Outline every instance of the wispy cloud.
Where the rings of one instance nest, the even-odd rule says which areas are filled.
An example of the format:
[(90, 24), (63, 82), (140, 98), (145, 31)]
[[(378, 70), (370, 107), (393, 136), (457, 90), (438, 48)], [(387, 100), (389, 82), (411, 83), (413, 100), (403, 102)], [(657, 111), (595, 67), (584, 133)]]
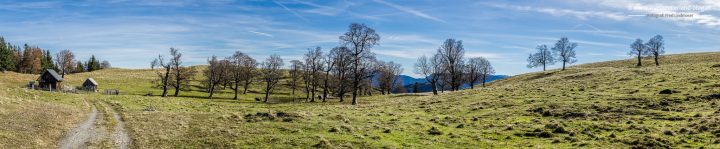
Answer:
[(498, 8), (515, 10), (520, 11), (536, 12), (543, 13), (555, 16), (571, 16), (582, 20), (586, 20), (590, 18), (595, 18), (593, 17), (609, 19), (619, 21), (625, 20), (630, 17), (626, 15), (618, 12), (602, 11), (595, 11), (579, 10), (567, 9), (544, 7), (526, 6), (514, 5), (502, 4), (488, 3), (484, 5)]
[(59, 2), (32, 2), (16, 3), (8, 2), (4, 2), (2, 3), (4, 4), (0, 5), (0, 9), (13, 10), (35, 9), (43, 9), (60, 7), (63, 4)]
[(302, 12), (315, 14), (327, 16), (335, 16), (346, 11), (344, 10), (351, 6), (351, 4), (345, 1), (339, 1), (340, 3), (334, 5), (336, 6), (331, 6), (323, 5), (311, 2), (298, 0), (293, 1), (295, 2), (314, 7), (316, 7), (312, 9), (302, 10)]
[(602, 1), (588, 1), (587, 3), (597, 4), (608, 7), (629, 11), (635, 14), (641, 15), (650, 14), (677, 14), (681, 13), (686, 14), (692, 14), (692, 17), (660, 17), (660, 19), (685, 23), (690, 23), (702, 25), (706, 27), (718, 29), (720, 26), (720, 18), (705, 11), (695, 10), (690, 11), (674, 9), (672, 8), (699, 8), (717, 11), (720, 10), (720, 4), (715, 0), (684, 1), (656, 1), (652, 3), (649, 3), (645, 1), (633, 0), (604, 0)]
[(280, 6), (287, 11), (299, 18), (305, 21), (307, 21), (309, 20), (304, 17), (300, 15), (300, 14), (289, 8), (283, 4), (279, 2), (275, 1), (272, 1), (276, 4)]
[(261, 32), (250, 30), (252, 31), (248, 31), (248, 32), (263, 36), (269, 37), (273, 37), (273, 35), (271, 34)]
[(417, 10), (407, 7), (402, 6), (388, 2), (381, 0), (375, 0), (375, 2), (388, 6), (413, 15), (427, 19), (439, 22), (445, 22), (445, 21), (436, 17), (432, 16), (429, 15)]
[(502, 58), (499, 54), (495, 53), (482, 52), (474, 51), (469, 51), (465, 53), (466, 57), (483, 57), (489, 59), (495, 59)]

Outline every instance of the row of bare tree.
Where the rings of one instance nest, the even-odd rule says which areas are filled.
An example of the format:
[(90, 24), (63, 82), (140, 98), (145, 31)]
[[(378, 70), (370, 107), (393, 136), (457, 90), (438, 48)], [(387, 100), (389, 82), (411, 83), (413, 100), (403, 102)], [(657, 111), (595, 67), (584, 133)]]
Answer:
[(450, 90), (455, 91), (460, 90), (463, 85), (467, 83), (472, 89), (476, 83), (481, 82), (484, 88), (487, 79), (496, 72), (489, 61), (483, 57), (474, 57), (465, 59), (465, 50), (462, 43), (462, 40), (451, 39), (446, 40), (437, 50), (437, 53), (430, 57), (425, 56), (419, 57), (415, 65), (415, 73), (418, 74), (423, 75), (432, 88), (433, 94), (438, 95), (438, 88), (444, 91), (448, 86)]
[[(373, 91), (378, 91), (384, 94), (390, 94), (395, 88), (402, 87), (397, 77), (402, 71), (400, 64), (392, 62), (385, 62), (377, 60), (371, 50), (380, 41), (380, 36), (372, 29), (363, 24), (352, 23), (349, 27), (348, 31), (340, 37), (340, 45), (334, 48), (325, 54), (320, 46), (309, 50), (301, 60), (291, 60), (289, 69), (283, 69), (284, 63), (282, 58), (277, 55), (272, 55), (264, 61), (259, 63), (249, 56), (237, 50), (232, 56), (219, 60), (216, 55), (208, 59), (209, 66), (203, 72), (204, 78), (203, 82), (211, 99), (214, 93), (227, 87), (234, 90), (236, 100), (240, 91), (239, 87), (243, 87), (243, 94), (247, 93), (249, 86), (254, 82), (264, 82), (264, 101), (267, 102), (269, 97), (280, 81), (284, 79), (294, 95), (296, 90), (304, 88), (307, 101), (313, 102), (317, 99), (324, 101), (330, 96), (338, 97), (342, 103), (347, 94), (351, 95), (353, 104), (357, 104), (357, 97), (363, 95), (372, 95)], [(195, 69), (183, 67), (181, 59), (182, 55), (177, 49), (171, 48), (169, 61), (161, 55), (151, 63), (152, 68), (161, 68), (156, 71), (158, 77), (156, 84), (164, 90), (162, 96), (167, 96), (169, 90), (172, 86), (175, 90), (175, 97), (185, 87), (189, 86), (189, 81), (195, 74)], [(371, 78), (377, 78), (377, 83), (373, 82)]]
[[(565, 70), (566, 64), (571, 64), (577, 62), (577, 59), (575, 55), (575, 49), (578, 44), (573, 42), (570, 42), (567, 37), (563, 37), (555, 43), (554, 47), (548, 49), (547, 45), (538, 45), (536, 48), (537, 52), (529, 55), (527, 68), (542, 67), (544, 72), (546, 70), (546, 66), (555, 64), (555, 62), (563, 62), (562, 70)], [(662, 35), (656, 35), (646, 42), (644, 44), (642, 39), (637, 39), (630, 45), (631, 51), (627, 54), (637, 57), (637, 66), (642, 66), (642, 57), (653, 57), (656, 66), (659, 66), (659, 61), (660, 55), (664, 54), (664, 41)]]
[(653, 37), (645, 43), (644, 44), (642, 39), (637, 39), (630, 45), (631, 51), (627, 54), (637, 56), (638, 62), (637, 61), (637, 66), (642, 66), (642, 61), (643, 56), (653, 57), (655, 62), (656, 66), (659, 66), (659, 56), (665, 53), (664, 48), (664, 41), (662, 36), (661, 35), (657, 35)]
[(576, 54), (575, 53), (575, 49), (578, 44), (574, 42), (570, 42), (567, 37), (563, 37), (555, 43), (554, 47), (548, 49), (547, 45), (539, 45), (535, 48), (538, 50), (537, 53), (530, 54), (527, 60), (528, 62), (527, 68), (531, 68), (538, 67), (542, 66), (544, 72), (546, 69), (547, 65), (552, 65), (556, 62), (562, 62), (562, 70), (566, 70), (566, 64), (571, 64), (577, 62)]

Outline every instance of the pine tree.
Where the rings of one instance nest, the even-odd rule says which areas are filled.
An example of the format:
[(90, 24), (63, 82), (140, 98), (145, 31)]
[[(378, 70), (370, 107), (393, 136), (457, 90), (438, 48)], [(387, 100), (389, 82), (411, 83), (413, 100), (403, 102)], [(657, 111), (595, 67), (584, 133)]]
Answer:
[(41, 60), (42, 69), (43, 71), (47, 69), (52, 69), (57, 71), (57, 69), (54, 64), (53, 62), (52, 55), (51, 55), (49, 50), (46, 50), (43, 54), (43, 58)]
[(88, 72), (93, 72), (91, 71), (99, 70), (101, 69), (101, 65), (100, 63), (94, 55), (92, 55), (90, 59), (88, 61), (86, 65)]
[(76, 65), (75, 71), (76, 73), (85, 72), (86, 70), (84, 64), (83, 66), (83, 62), (80, 61), (76, 62), (77, 66)]
[(16, 70), (17, 60), (16, 56), (16, 52), (13, 46), (6, 42), (5, 41), (3, 37), (0, 37), (0, 71), (9, 71)]

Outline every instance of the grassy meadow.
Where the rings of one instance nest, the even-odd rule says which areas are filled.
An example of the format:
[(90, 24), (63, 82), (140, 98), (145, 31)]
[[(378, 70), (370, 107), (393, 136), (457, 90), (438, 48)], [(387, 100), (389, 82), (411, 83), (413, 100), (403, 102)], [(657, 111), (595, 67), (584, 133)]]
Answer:
[[(720, 112), (717, 104), (720, 94), (720, 52), (669, 55), (662, 57), (660, 66), (656, 67), (650, 59), (643, 61), (644, 67), (635, 67), (636, 59), (614, 61), (577, 65), (564, 71), (554, 70), (524, 74), (493, 82), (486, 88), (449, 92), (436, 96), (425, 94), (401, 94), (361, 97), (357, 106), (350, 105), (350, 101), (340, 102), (336, 99), (330, 99), (326, 102), (305, 102), (303, 91), (298, 90), (293, 96), (283, 80), (269, 103), (258, 102), (253, 99), (262, 97), (261, 83), (255, 83), (251, 90), (239, 100), (232, 100), (232, 90), (223, 90), (212, 99), (208, 99), (196, 80), (190, 90), (181, 92), (179, 97), (158, 97), (161, 92), (150, 83), (156, 76), (152, 70), (109, 69), (86, 73), (66, 75), (64, 85), (78, 86), (88, 77), (94, 78), (100, 85), (100, 89), (119, 89), (122, 95), (55, 93), (23, 89), (22, 85), (38, 76), (10, 72), (0, 73), (0, 133), (0, 148), (54, 148), (65, 132), (84, 119), (90, 107), (88, 103), (105, 102), (121, 114), (135, 148), (392, 148), (618, 148), (639, 147), (662, 148), (720, 148)], [(143, 96), (149, 92), (155, 96)]]

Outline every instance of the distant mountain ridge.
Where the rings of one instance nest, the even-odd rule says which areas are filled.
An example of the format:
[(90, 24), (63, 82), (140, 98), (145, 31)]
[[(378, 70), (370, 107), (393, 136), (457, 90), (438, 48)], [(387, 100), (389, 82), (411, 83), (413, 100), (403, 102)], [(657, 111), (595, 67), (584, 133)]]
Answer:
[[(405, 90), (405, 92), (431, 92), (432, 90), (431, 86), (425, 78), (415, 78), (410, 76), (404, 75), (399, 75), (399, 80), (397, 81), (402, 81), (402, 85)], [(491, 75), (490, 77), (486, 79), (487, 83), (495, 80), (502, 79), (510, 77), (511, 76), (505, 75)], [(418, 87), (418, 91), (413, 91), (413, 87), (415, 83), (419, 83), (421, 85)], [(461, 88), (470, 88), (469, 83), (465, 83)], [(476, 84), (476, 85), (481, 84), (481, 82), (477, 83)], [(394, 92), (398, 92), (400, 91), (396, 91)]]

